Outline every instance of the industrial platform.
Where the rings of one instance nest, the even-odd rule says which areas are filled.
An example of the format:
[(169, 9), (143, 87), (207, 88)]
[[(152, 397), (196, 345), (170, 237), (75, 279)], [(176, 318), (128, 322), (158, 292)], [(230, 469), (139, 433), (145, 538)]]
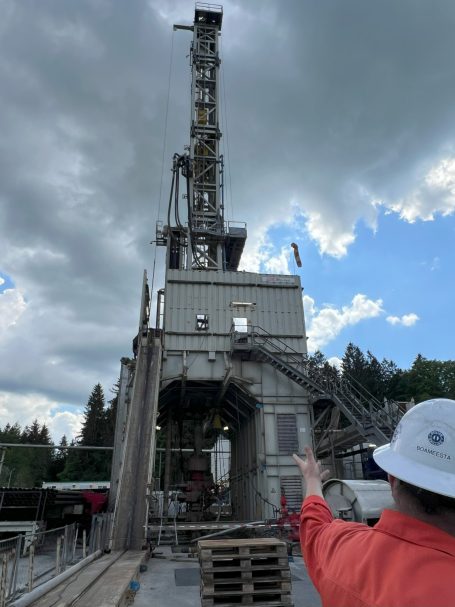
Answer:
[[(174, 554), (169, 546), (164, 546), (157, 549), (153, 558), (147, 562), (147, 571), (139, 576), (140, 588), (135, 596), (133, 607), (200, 607), (200, 570), (197, 558)], [(292, 594), (294, 607), (321, 607), (321, 602), (319, 596), (307, 574), (302, 557), (294, 557), (294, 561), (290, 563), (292, 587)]]

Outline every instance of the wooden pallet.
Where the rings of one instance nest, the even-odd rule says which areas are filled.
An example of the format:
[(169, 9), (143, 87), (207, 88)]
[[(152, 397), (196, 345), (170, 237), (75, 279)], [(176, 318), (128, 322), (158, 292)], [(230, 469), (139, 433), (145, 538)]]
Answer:
[(263, 538), (254, 540), (228, 540), (222, 541), (218, 540), (203, 540), (198, 542), (198, 551), (201, 562), (210, 561), (215, 561), (230, 560), (234, 558), (245, 560), (246, 559), (260, 559), (279, 558), (287, 557), (287, 547), (284, 542), (271, 538)]
[(256, 582), (272, 580), (283, 581), (290, 580), (291, 576), (289, 568), (279, 568), (270, 570), (259, 568), (255, 569), (233, 568), (226, 567), (219, 569), (201, 569), (201, 580), (204, 585), (212, 585), (216, 583), (245, 582)]
[(288, 557), (262, 559), (237, 559), (217, 561), (200, 561), (201, 570), (207, 573), (228, 572), (240, 572), (273, 571), (278, 571), (287, 569), (289, 565)]
[(198, 552), (201, 569), (201, 607), (235, 607), (245, 605), (255, 605), (259, 607), (292, 607), (291, 586), (291, 578), (287, 553), (287, 544), (274, 538), (262, 538), (258, 539), (228, 540), (202, 540), (198, 542)]
[(293, 607), (292, 599), (291, 595), (269, 595), (258, 594), (254, 595), (213, 597), (202, 597), (201, 602), (201, 607), (236, 607), (244, 605), (255, 605), (258, 607)]
[(275, 594), (279, 593), (283, 594), (291, 592), (291, 582), (278, 579), (271, 579), (265, 580), (257, 581), (251, 580), (247, 581), (229, 580), (225, 580), (211, 584), (203, 583), (201, 586), (201, 593), (204, 597), (215, 596), (221, 596), (230, 595), (234, 596), (246, 594), (266, 594), (270, 593)]

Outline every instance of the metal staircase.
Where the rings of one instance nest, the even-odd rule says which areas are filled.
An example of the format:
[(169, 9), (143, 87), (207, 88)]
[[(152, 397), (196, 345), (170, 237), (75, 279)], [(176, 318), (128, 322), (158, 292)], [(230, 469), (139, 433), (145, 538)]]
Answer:
[[(351, 424), (341, 429), (332, 428), (331, 442), (340, 448), (356, 445), (362, 442), (373, 443), (378, 446), (389, 442), (395, 428), (404, 413), (395, 401), (380, 402), (353, 378), (344, 373), (341, 377), (336, 373), (316, 367), (308, 357), (294, 350), (281, 340), (271, 335), (259, 327), (251, 327), (247, 333), (232, 332), (232, 351), (248, 351), (256, 359), (267, 363), (303, 388), (311, 395), (312, 401), (325, 400), (331, 401)], [(324, 451), (327, 446), (327, 432), (322, 434), (316, 442), (316, 452)], [(336, 431), (339, 436), (332, 437)], [(323, 415), (329, 411), (328, 407)]]

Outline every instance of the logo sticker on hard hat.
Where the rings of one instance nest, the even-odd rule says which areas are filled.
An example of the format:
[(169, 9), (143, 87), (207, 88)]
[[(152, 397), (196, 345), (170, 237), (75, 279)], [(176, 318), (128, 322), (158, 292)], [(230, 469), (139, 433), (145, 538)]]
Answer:
[(444, 441), (444, 437), (443, 433), (437, 430), (432, 430), (428, 435), (428, 439), (431, 444), (437, 446), (441, 445)]
[(391, 444), (393, 444), (396, 442), (400, 435), (402, 430), (402, 426), (401, 421), (400, 421), (395, 430), (391, 440)]

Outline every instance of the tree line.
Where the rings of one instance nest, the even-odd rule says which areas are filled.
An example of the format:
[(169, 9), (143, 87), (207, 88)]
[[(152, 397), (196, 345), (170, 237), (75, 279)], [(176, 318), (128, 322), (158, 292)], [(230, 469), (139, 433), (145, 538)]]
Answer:
[(417, 355), (410, 368), (405, 370), (401, 369), (391, 360), (384, 358), (381, 362), (368, 350), (365, 355), (358, 346), (349, 343), (341, 360), (341, 368), (337, 369), (330, 365), (322, 353), (318, 352), (311, 356), (310, 360), (314, 366), (321, 368), (339, 377), (344, 373), (358, 382), (380, 401), (385, 399), (408, 402), (413, 399), (416, 403), (432, 398), (442, 397), (455, 399), (455, 361), (451, 360), (444, 361), (427, 359), (420, 354)]
[[(13, 448), (7, 448), (0, 478), (0, 486), (19, 487), (38, 487), (42, 482), (85, 481), (105, 481), (110, 479), (110, 473), (112, 457), (112, 450), (89, 451), (84, 450), (29, 448)], [(98, 383), (93, 389), (84, 410), (83, 421), (80, 434), (69, 443), (65, 434), (58, 443), (61, 447), (82, 445), (101, 446), (113, 446), (114, 438), (118, 384), (113, 388), (114, 396), (107, 404), (102, 386)], [(53, 445), (47, 424), (40, 424), (36, 418), (32, 424), (22, 429), (19, 424), (6, 424), (4, 428), (0, 428), (0, 443)]]
[[(349, 343), (341, 360), (341, 369), (332, 366), (321, 352), (317, 352), (309, 357), (309, 365), (338, 377), (345, 373), (357, 381), (379, 400), (387, 399), (408, 402), (413, 399), (417, 403), (430, 398), (441, 397), (455, 399), (455, 360), (444, 361), (427, 359), (419, 353), (409, 369), (402, 370), (393, 361), (384, 358), (381, 362), (369, 350), (365, 353), (356, 345)], [(0, 486), (39, 487), (43, 481), (105, 481), (110, 479), (112, 451), (88, 451), (17, 448), (8, 448), (0, 476)], [(106, 403), (103, 389), (99, 383), (93, 389), (86, 405), (80, 434), (68, 444), (66, 436), (61, 437), (60, 445), (64, 447), (69, 445), (113, 446), (118, 393), (118, 382), (112, 390), (114, 397)], [(0, 428), (0, 443), (53, 444), (47, 426), (36, 420), (30, 425), (23, 428), (17, 423)]]

